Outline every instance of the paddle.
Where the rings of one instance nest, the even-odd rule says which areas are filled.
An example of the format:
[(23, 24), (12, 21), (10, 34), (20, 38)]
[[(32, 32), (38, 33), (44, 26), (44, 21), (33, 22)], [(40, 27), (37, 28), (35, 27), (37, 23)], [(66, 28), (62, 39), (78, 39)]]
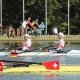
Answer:
[(46, 46), (41, 48), (37, 48), (29, 50), (26, 50), (22, 52), (21, 53), (34, 51), (37, 50), (42, 50), (48, 48), (53, 47), (51, 44), (50, 46)]
[(1, 49), (0, 50), (0, 51), (7, 50), (11, 48), (9, 47)]
[(24, 53), (26, 54), (26, 52), (31, 52), (37, 50), (42, 50), (46, 48), (53, 47), (51, 44), (50, 46), (46, 46), (42, 48), (37, 48), (29, 50), (27, 50), (19, 52), (11, 52), (10, 57), (17, 57), (19, 55), (17, 54)]
[[(52, 47), (54, 46), (46, 46), (42, 48), (37, 48), (29, 50), (26, 50), (22, 52), (21, 53), (34, 51), (37, 50), (42, 50), (46, 48)], [(13, 46), (9, 47), (8, 47), (1, 49), (0, 50), (0, 51), (12, 49), (12, 48), (17, 49), (21, 49), (21, 47)]]
[(35, 64), (43, 64), (41, 63), (32, 62), (20, 61), (16, 61), (4, 60), (0, 60), (0, 62), (5, 62), (16, 63), (22, 63), (26, 64), (24, 63)]
[[(59, 66), (60, 68), (59, 63), (58, 61), (52, 61), (40, 62), (41, 63), (36, 62), (32, 62), (20, 61), (16, 61), (4, 60), (0, 60), (2, 62), (6, 62), (13, 63), (12, 67), (13, 66), (16, 65), (16, 67), (19, 66), (24, 65), (25, 67), (27, 63), (28, 65), (27, 66), (31, 65), (32, 64), (36, 64), (43, 65), (46, 69), (51, 70), (59, 70)], [(5, 65), (5, 64), (4, 63), (4, 65)]]
[(12, 49), (12, 48), (17, 49), (19, 47), (15, 46), (10, 46), (12, 47), (8, 47), (1, 49), (0, 50), (0, 51)]

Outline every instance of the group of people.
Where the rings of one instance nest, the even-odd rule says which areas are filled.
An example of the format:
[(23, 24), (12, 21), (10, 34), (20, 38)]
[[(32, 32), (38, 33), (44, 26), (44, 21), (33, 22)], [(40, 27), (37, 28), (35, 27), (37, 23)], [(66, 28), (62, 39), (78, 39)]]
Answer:
[[(61, 32), (59, 33), (58, 34), (58, 40), (55, 44), (55, 46), (53, 46), (53, 50), (58, 51), (62, 51), (65, 45), (64, 36), (65, 35)], [(30, 38), (29, 34), (25, 34), (24, 36), (24, 40), (22, 44), (22, 51), (29, 50), (31, 48), (32, 44), (31, 38)]]
[[(35, 32), (36, 28), (38, 28), (39, 23), (38, 25), (38, 19), (33, 22), (32, 21), (30, 16), (27, 20), (23, 21), (22, 26), (25, 30), (32, 29), (33, 32), (34, 30)], [(26, 33), (27, 33), (27, 32), (26, 31)]]
[(11, 24), (10, 23), (8, 30), (8, 36), (10, 37), (11, 36), (15, 37), (16, 36), (21, 36), (22, 34), (22, 36), (27, 33), (27, 34), (31, 34), (31, 33), (35, 35), (39, 35), (43, 33), (44, 33), (44, 31), (46, 27), (42, 21), (40, 25), (38, 20), (39, 19), (37, 19), (33, 21), (32, 20), (30, 16), (27, 20), (23, 21), (21, 26), (16, 29), (15, 30)]
[(15, 30), (11, 24), (8, 29), (8, 34), (7, 32), (8, 37), (12, 37), (11, 36), (13, 37), (18, 36), (16, 37), (20, 36), (23, 36), (24, 35), (24, 31), (23, 28), (19, 27), (16, 29)]
[[(22, 26), (24, 28), (25, 33), (28, 33), (29, 30), (32, 31), (32, 33), (37, 33), (38, 34), (39, 30), (42, 30), (43, 32), (44, 28), (45, 28), (45, 26), (43, 22), (42, 21), (40, 25), (38, 19), (34, 20), (33, 22), (30, 16), (27, 20), (23, 21)], [(38, 29), (40, 29), (38, 30)], [(37, 30), (38, 30), (38, 31)]]

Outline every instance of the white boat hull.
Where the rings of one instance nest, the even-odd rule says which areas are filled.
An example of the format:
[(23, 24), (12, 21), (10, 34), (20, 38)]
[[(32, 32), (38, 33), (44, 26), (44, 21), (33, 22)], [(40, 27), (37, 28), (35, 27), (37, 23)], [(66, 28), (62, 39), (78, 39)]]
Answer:
[(23, 53), (16, 55), (19, 56), (76, 56), (74, 57), (78, 56), (79, 58), (80, 54), (80, 53), (75, 54), (77, 53), (74, 54), (70, 53), (58, 53), (60, 54), (56, 53), (46, 52), (26, 52), (28, 53)]
[[(80, 55), (80, 50), (71, 50), (69, 51), (65, 53), (66, 52), (60, 53), (55, 52), (57, 51), (44, 52), (25, 52), (19, 51), (16, 53), (20, 53), (15, 55), (19, 56), (63, 56), (61, 55), (66, 56), (73, 56), (77, 57), (75, 56), (79, 57)], [(12, 53), (10, 52), (0, 52), (0, 56), (10, 55)]]

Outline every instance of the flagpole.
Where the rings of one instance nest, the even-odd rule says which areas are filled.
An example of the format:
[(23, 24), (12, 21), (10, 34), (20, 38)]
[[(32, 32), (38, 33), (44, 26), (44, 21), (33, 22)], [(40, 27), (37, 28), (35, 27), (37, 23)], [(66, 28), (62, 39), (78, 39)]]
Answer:
[(2, 23), (2, 0), (1, 1), (1, 25)]
[(25, 9), (24, 0), (23, 1), (23, 22), (25, 19)]
[(45, 19), (46, 31), (46, 35), (47, 33), (47, 0), (45, 0)]
[(68, 1), (68, 36), (70, 33), (70, 7), (69, 0)]

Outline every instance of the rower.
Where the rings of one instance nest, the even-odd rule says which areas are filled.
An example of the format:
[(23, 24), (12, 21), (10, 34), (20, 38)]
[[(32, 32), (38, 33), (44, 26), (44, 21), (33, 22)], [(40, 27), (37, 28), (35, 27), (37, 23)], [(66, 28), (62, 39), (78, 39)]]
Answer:
[(11, 51), (11, 52), (15, 52), (19, 53), (24, 51), (28, 51), (30, 48), (32, 44), (31, 38), (30, 38), (29, 34), (25, 34), (24, 37), (24, 42), (23, 40), (22, 45), (18, 44), (17, 43), (18, 48), (16, 48), (16, 51), (12, 50)]
[(30, 36), (27, 34), (25, 34), (24, 37), (25, 40), (22, 44), (22, 49), (23, 51), (28, 50), (29, 50), (30, 46), (31, 48), (32, 42)]
[(64, 36), (64, 35), (61, 31), (58, 35), (58, 41), (56, 42), (54, 47), (52, 46), (51, 46), (48, 48), (44, 48), (43, 51), (46, 52), (52, 52), (56, 53), (54, 52), (59, 53), (64, 52), (63, 49), (65, 45)]
[(59, 39), (56, 43), (54, 47), (54, 50), (61, 51), (62, 51), (62, 50), (64, 47), (65, 46), (64, 35), (61, 31), (58, 35), (58, 39)]

